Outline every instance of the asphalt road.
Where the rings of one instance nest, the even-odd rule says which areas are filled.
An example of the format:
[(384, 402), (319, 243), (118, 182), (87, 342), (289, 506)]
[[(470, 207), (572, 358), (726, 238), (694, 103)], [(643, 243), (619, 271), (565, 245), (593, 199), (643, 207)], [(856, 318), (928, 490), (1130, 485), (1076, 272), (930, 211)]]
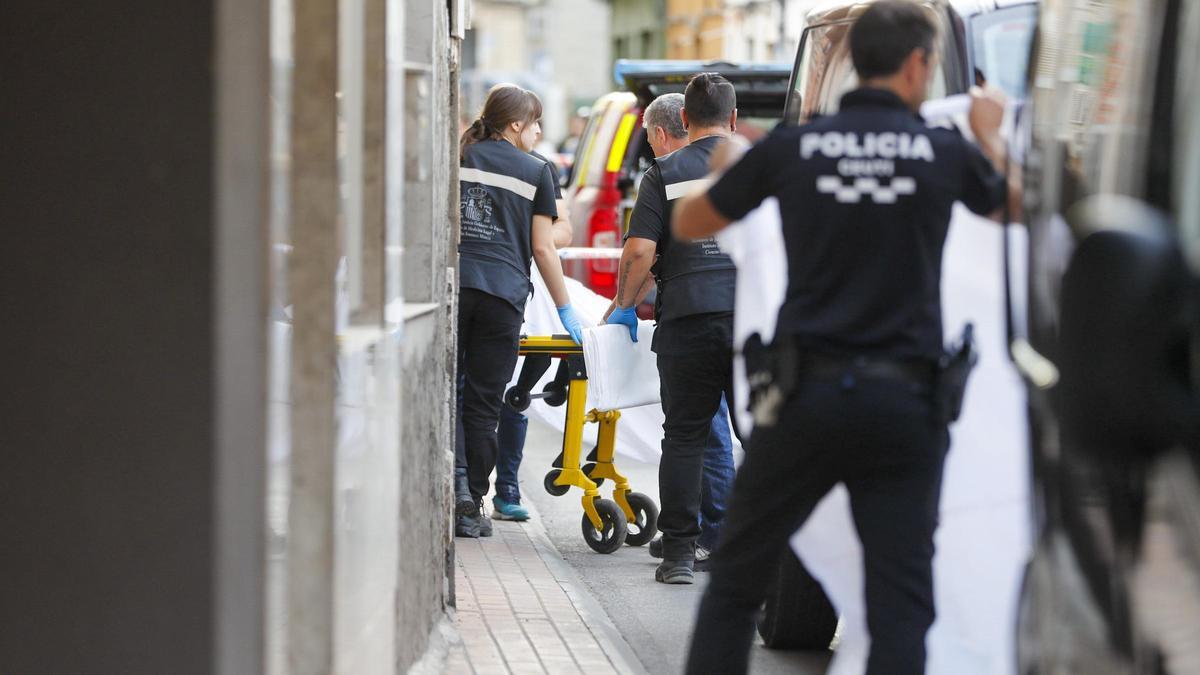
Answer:
[[(697, 572), (697, 583), (690, 586), (668, 586), (654, 581), (655, 562), (644, 548), (625, 547), (614, 554), (603, 555), (593, 552), (582, 539), (580, 491), (576, 489), (561, 497), (552, 497), (542, 488), (542, 479), (561, 447), (561, 433), (531, 418), (520, 476), (523, 502), (531, 502), (539, 513), (555, 546), (588, 586), (648, 671), (654, 675), (667, 675), (682, 672), (697, 606), (708, 576)], [(762, 675), (781, 673), (813, 675), (825, 672), (830, 654), (769, 651), (759, 644), (752, 649), (751, 673)], [(657, 466), (617, 457), (617, 466), (628, 478), (633, 489), (657, 500)], [(605, 484), (600, 491), (605, 498), (611, 498), (611, 485)]]

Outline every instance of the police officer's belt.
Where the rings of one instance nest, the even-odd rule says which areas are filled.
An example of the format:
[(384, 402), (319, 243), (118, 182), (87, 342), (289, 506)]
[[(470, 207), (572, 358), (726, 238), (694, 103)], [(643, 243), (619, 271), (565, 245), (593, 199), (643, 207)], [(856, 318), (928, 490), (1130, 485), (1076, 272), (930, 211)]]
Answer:
[(925, 386), (933, 386), (936, 374), (936, 366), (932, 361), (904, 360), (880, 357), (834, 355), (808, 352), (799, 354), (797, 366), (797, 375), (801, 378), (826, 379), (839, 379), (848, 376), (865, 379), (893, 380)]
[(855, 380), (885, 380), (911, 384), (934, 396), (934, 414), (939, 423), (955, 422), (961, 411), (968, 377), (978, 358), (974, 345), (972, 325), (967, 324), (959, 344), (949, 349), (939, 361), (863, 355), (849, 355), (825, 352), (793, 339), (784, 338), (766, 347), (756, 333), (742, 346), (750, 390), (750, 409), (758, 426), (774, 426), (780, 409), (799, 381), (817, 379), (841, 381), (852, 387)]

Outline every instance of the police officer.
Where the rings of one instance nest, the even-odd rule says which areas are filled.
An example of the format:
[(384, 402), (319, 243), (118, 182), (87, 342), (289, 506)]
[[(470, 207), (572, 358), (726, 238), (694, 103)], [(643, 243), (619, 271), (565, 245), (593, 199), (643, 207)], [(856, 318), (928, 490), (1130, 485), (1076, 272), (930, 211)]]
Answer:
[[(942, 252), (953, 203), (960, 200), (975, 213), (991, 214), (1002, 205), (1004, 182), (987, 156), (955, 131), (928, 128), (916, 114), (936, 69), (936, 28), (926, 10), (912, 0), (881, 0), (868, 7), (850, 31), (850, 49), (861, 87), (843, 96), (839, 113), (798, 127), (779, 128), (754, 147), (710, 187), (676, 206), (674, 225), (678, 237), (704, 238), (746, 215), (769, 195), (779, 199), (789, 278), (776, 332), (775, 354), (792, 349), (795, 367), (774, 373), (781, 382), (793, 380), (772, 426), (757, 426), (738, 476), (698, 618), (688, 662), (688, 673), (745, 673), (754, 624), (774, 564), (819, 500), (839, 481), (846, 485), (864, 556), (864, 592), (871, 643), (867, 674), (906, 675), (925, 671), (925, 635), (934, 618), (932, 571), (933, 541), (948, 434), (945, 418), (934, 413), (939, 358), (943, 352), (939, 286)], [(1001, 157), (998, 130), (1003, 104), (976, 94), (970, 116), (973, 129), (993, 161)]]
[(619, 270), (617, 299), (607, 322), (627, 325), (636, 339), (636, 301), (650, 271), (658, 284), (656, 315), (658, 323), (651, 345), (657, 356), (663, 410), (665, 416), (659, 477), (663, 561), (656, 568), (655, 580), (669, 584), (692, 584), (699, 525), (703, 457), (714, 417), (721, 405), (722, 395), (732, 401), (731, 373), (734, 294), (736, 271), (729, 257), (721, 252), (712, 238), (694, 242), (675, 240), (669, 231), (673, 203), (707, 174), (710, 152), (736, 129), (736, 100), (733, 85), (717, 73), (702, 73), (692, 78), (685, 90), (682, 119), (688, 133), (689, 144), (657, 159), (643, 178), (631, 218)]
[(490, 91), (479, 118), (464, 133), (460, 142), (460, 287), (458, 326), (458, 360), (462, 406), (460, 418), (463, 451), (457, 462), (465, 464), (468, 491), (456, 490), (456, 536), (474, 537), (491, 535), (491, 525), (484, 515), (483, 502), (497, 458), (497, 429), (504, 387), (512, 375), (518, 355), (518, 343), (525, 302), (532, 289), (529, 263), (534, 260), (556, 305), (563, 326), (577, 342), (581, 340), (581, 325), (571, 306), (553, 240), (553, 219), (557, 216), (553, 175), (548, 163), (529, 154), (540, 132), (541, 102), (534, 93), (513, 85), (498, 85)]
[[(703, 567), (716, 544), (735, 470), (732, 453), (732, 438), (727, 405), (723, 397), (720, 407), (712, 419), (702, 461), (700, 515), (700, 534), (696, 542), (695, 567)], [(684, 94), (668, 93), (655, 98), (643, 111), (643, 122), (647, 140), (656, 158), (668, 155), (688, 145), (688, 131), (683, 125)], [(629, 316), (623, 323), (630, 328), (632, 338), (636, 341), (637, 319), (634, 308), (641, 305), (653, 285), (650, 274), (646, 274), (644, 285), (628, 309), (623, 311)], [(663, 541), (660, 537), (650, 542), (648, 548), (652, 557), (662, 559)], [(603, 318), (608, 322), (616, 307), (616, 298)], [(500, 453), (503, 457), (504, 446), (502, 441)]]

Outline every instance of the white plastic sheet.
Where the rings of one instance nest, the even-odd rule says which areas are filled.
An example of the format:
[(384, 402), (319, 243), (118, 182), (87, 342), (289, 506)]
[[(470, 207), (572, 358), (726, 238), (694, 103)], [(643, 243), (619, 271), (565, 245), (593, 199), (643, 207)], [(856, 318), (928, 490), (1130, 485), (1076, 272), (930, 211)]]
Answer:
[(588, 408), (603, 411), (626, 410), (661, 402), (656, 356), (650, 349), (655, 323), (648, 321), (639, 321), (638, 342), (632, 341), (628, 328), (622, 325), (605, 325), (584, 329), (582, 346), (588, 375)]
[[(946, 463), (934, 562), (936, 619), (927, 638), (927, 674), (1007, 675), (1015, 672), (1013, 644), (1020, 577), (1030, 550), (1031, 527), (1028, 506), (1028, 453), (1023, 388), (1005, 353), (1001, 278), (1002, 235), (998, 226), (957, 207), (954, 212), (943, 271), (943, 307), (947, 338), (954, 336), (966, 320), (974, 322), (982, 359), (970, 380), (961, 419), (951, 430), (951, 447)], [(846, 491), (840, 486), (825, 497), (807, 523), (792, 539), (793, 548), (824, 587), (843, 618), (840, 646), (828, 672), (834, 675), (855, 675), (864, 672), (869, 643), (862, 593), (862, 551), (853, 526)], [(1012, 249), (1021, 250), (1020, 234), (1014, 230)]]

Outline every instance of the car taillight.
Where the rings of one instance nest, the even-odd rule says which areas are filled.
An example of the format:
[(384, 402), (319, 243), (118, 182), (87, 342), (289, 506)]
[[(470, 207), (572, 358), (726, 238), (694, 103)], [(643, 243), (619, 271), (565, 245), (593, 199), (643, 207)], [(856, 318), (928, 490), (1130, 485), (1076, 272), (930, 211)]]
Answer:
[[(594, 248), (619, 248), (621, 244), (618, 214), (616, 204), (598, 203), (590, 218), (588, 226), (588, 244)], [(618, 260), (589, 260), (590, 281), (589, 285), (594, 292), (606, 297), (614, 297), (616, 292), (616, 274), (618, 267)]]

